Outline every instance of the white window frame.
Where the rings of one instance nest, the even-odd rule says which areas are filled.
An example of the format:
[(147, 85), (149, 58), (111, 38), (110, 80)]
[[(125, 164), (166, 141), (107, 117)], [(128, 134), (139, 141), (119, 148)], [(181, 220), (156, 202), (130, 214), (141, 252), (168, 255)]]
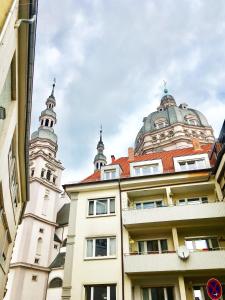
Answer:
[[(161, 286), (157, 286), (155, 287), (148, 287), (144, 288), (144, 289), (148, 289), (148, 296), (150, 300), (152, 299), (151, 293), (151, 289), (154, 288), (163, 288), (164, 292), (164, 299), (167, 300), (168, 300), (167, 293), (167, 288), (171, 287), (169, 286), (165, 286), (167, 287)], [(143, 288), (142, 290), (142, 298), (143, 300)], [(170, 286), (173, 288), (174, 290), (174, 286)], [(174, 295), (174, 300), (176, 299)]]
[(217, 239), (217, 241), (220, 248), (219, 239), (218, 241), (218, 236), (213, 236), (209, 235), (211, 236), (204, 236), (190, 237), (186, 237), (184, 238), (185, 244), (186, 246), (186, 241), (192, 241), (193, 247), (193, 249), (189, 249), (189, 251), (201, 251), (201, 249), (197, 249), (195, 243), (196, 241), (201, 240), (208, 240), (210, 247), (208, 250), (211, 248), (213, 249), (212, 240), (213, 239)]
[(136, 167), (149, 166), (154, 165), (158, 165), (158, 172), (150, 174), (149, 175), (152, 175), (163, 173), (163, 169), (162, 160), (160, 159), (156, 160), (144, 161), (134, 162), (130, 163), (130, 172), (131, 176), (135, 177), (138, 176), (148, 176), (148, 175), (144, 175), (140, 174), (141, 175), (136, 175), (135, 168)]
[[(156, 202), (162, 202), (162, 207), (164, 206), (163, 199), (155, 199), (157, 200), (152, 200), (136, 201), (134, 202), (135, 208), (136, 209), (139, 209), (139, 208), (136, 207), (136, 204), (141, 204), (141, 208), (140, 209), (144, 209), (148, 209), (157, 208), (161, 206), (157, 206)], [(154, 207), (144, 208), (144, 204), (147, 203), (154, 203)]]
[[(113, 165), (111, 165), (103, 166), (101, 168), (101, 180), (111, 180), (119, 178), (122, 171), (119, 165), (117, 164)], [(105, 173), (108, 172), (106, 173), (115, 172), (115, 176), (112, 177), (108, 179), (105, 179)]]
[[(175, 157), (173, 158), (175, 170), (177, 172), (181, 171), (185, 171), (185, 170), (181, 170), (180, 165), (181, 162), (194, 161), (204, 160), (205, 162), (205, 166), (204, 170), (205, 169), (212, 167), (210, 165), (208, 154), (204, 153), (202, 154), (197, 154), (186, 156), (179, 157)], [(187, 171), (191, 171), (199, 169), (197, 167), (196, 169), (190, 170), (186, 170)]]
[[(116, 236), (99, 236), (101, 237), (87, 238), (86, 237), (85, 258), (85, 259), (89, 260), (96, 259), (104, 259), (108, 258), (108, 259), (112, 258), (116, 258), (117, 248), (117, 241)], [(107, 255), (105, 256), (95, 256), (96, 248), (96, 240), (98, 240), (99, 239), (106, 239), (107, 241)], [(115, 241), (115, 254), (111, 255), (110, 254), (110, 239), (114, 239)], [(87, 256), (88, 246), (88, 241), (92, 241), (92, 256)]]
[[(90, 199), (88, 199), (87, 212), (87, 217), (99, 217), (110, 216), (114, 216), (116, 213), (116, 198), (114, 197), (108, 197), (106, 198)], [(107, 213), (105, 214), (97, 214), (96, 211), (97, 213), (96, 205), (97, 201), (101, 201), (99, 200), (107, 200)], [(89, 204), (92, 200), (94, 202), (93, 215), (89, 214)], [(111, 200), (114, 200), (114, 204), (115, 212), (110, 213), (110, 204)]]
[[(206, 204), (204, 203), (203, 202), (203, 198), (207, 198), (207, 201), (209, 200), (208, 197), (209, 196), (194, 197), (194, 196), (192, 197), (184, 198), (177, 200), (177, 205), (181, 206), (184, 205), (193, 205), (202, 204)], [(195, 203), (194, 202), (192, 203), (190, 203), (191, 199), (197, 199), (200, 201)], [(179, 202), (182, 201), (183, 201), (183, 203)], [(209, 202), (205, 202), (207, 203)]]
[[(110, 297), (110, 290), (111, 286), (115, 286), (115, 290), (116, 288), (116, 284), (109, 285), (107, 284), (103, 284), (101, 285), (107, 287), (107, 298), (104, 300), (111, 300)], [(85, 287), (89, 286), (91, 289), (91, 299), (89, 300), (93, 300), (94, 298), (94, 288), (98, 286), (96, 285), (88, 285)], [(116, 298), (117, 300), (117, 295)]]
[[(149, 239), (143, 240), (145, 239), (137, 240), (137, 247), (139, 250), (138, 243), (140, 242), (144, 242), (144, 254), (147, 254), (148, 253), (147, 248), (147, 242), (150, 241), (157, 241), (158, 243), (158, 250), (159, 248), (158, 254), (163, 254), (160, 241), (163, 240), (167, 240), (167, 249), (168, 247), (168, 238), (162, 238), (158, 239)], [(167, 251), (169, 251), (168, 249)]]

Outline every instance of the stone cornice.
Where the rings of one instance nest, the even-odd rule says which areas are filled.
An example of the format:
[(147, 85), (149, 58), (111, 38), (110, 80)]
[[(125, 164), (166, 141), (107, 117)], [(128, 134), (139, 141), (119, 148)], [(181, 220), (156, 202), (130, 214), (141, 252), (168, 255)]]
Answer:
[(38, 183), (42, 184), (48, 188), (49, 188), (55, 191), (56, 192), (60, 193), (61, 195), (62, 191), (63, 190), (61, 190), (52, 184), (48, 183), (47, 181), (37, 177), (30, 177), (30, 183), (34, 182), (35, 181), (40, 182)]
[(58, 227), (58, 224), (54, 222), (48, 220), (44, 218), (42, 218), (34, 214), (30, 213), (25, 213), (23, 217), (23, 219), (28, 218), (32, 218), (39, 221), (55, 227)]
[(34, 154), (30, 155), (30, 161), (33, 161), (31, 160), (38, 158), (36, 157), (41, 157), (45, 159), (48, 163), (52, 164), (56, 167), (62, 170), (66, 169), (62, 166), (61, 162), (60, 162), (55, 159), (51, 157), (51, 158), (43, 152), (41, 151), (36, 152), (38, 153), (32, 153)]
[(50, 268), (46, 267), (39, 266), (35, 264), (33, 264), (22, 262), (18, 262), (10, 264), (10, 268), (23, 268), (31, 270), (41, 271), (46, 272), (50, 272), (51, 270)]

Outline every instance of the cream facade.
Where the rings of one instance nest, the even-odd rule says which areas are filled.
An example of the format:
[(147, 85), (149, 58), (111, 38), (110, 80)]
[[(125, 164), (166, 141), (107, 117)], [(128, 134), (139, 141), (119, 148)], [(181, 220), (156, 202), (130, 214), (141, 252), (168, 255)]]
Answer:
[(33, 68), (36, 24), (28, 25), (21, 24), (18, 28), (14, 27), (19, 18), (28, 19), (37, 14), (37, 5), (36, 1), (30, 1), (29, 5), (23, 5), (28, 1), (5, 1), (1, 1), (0, 8), (0, 146), (0, 217), (0, 299), (2, 299), (5, 292), (5, 287), (13, 245), (15, 239), (17, 227), (25, 204), (29, 197), (27, 179), (28, 163), (26, 150), (28, 146), (28, 141), (30, 122), (30, 111), (32, 92)]

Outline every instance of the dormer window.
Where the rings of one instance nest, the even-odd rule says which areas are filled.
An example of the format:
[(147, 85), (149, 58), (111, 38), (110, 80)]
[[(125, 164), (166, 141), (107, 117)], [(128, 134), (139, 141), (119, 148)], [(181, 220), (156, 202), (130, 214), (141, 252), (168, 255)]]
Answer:
[(210, 166), (209, 159), (207, 154), (200, 154), (198, 155), (193, 155), (181, 157), (175, 157), (174, 159), (175, 171), (185, 171), (196, 170), (201, 169), (210, 168)]
[(159, 129), (166, 127), (168, 124), (167, 120), (165, 118), (161, 118), (155, 121), (155, 126), (158, 130)]
[(120, 166), (115, 164), (116, 165), (110, 165), (106, 166), (102, 165), (101, 170), (101, 180), (112, 180), (120, 177), (121, 170)]
[(161, 173), (163, 172), (163, 168), (161, 160), (155, 160), (151, 161), (147, 161), (137, 162), (130, 163), (130, 170), (131, 176), (143, 176), (156, 174)]
[(199, 121), (196, 117), (197, 116), (191, 115), (186, 115), (185, 118), (186, 122), (190, 125), (199, 126), (199, 124), (200, 126)]

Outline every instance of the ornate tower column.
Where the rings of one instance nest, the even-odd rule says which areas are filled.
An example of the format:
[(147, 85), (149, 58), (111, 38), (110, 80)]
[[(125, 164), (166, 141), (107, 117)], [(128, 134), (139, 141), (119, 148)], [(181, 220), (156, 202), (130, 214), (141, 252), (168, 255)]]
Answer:
[(100, 139), (97, 145), (97, 153), (94, 159), (94, 162), (95, 170), (100, 170), (102, 166), (106, 165), (107, 164), (106, 157), (103, 152), (104, 150), (104, 144), (102, 140), (102, 128), (101, 126), (100, 133)]
[(11, 263), (11, 267), (7, 286), (8, 290), (5, 299), (10, 300), (31, 300), (29, 299), (41, 300), (45, 299), (48, 278), (49, 268), (52, 258), (52, 253), (56, 223), (57, 210), (60, 204), (59, 196), (61, 193), (61, 174), (64, 169), (61, 162), (56, 157), (58, 147), (57, 142), (57, 136), (54, 132), (54, 127), (57, 121), (54, 109), (56, 102), (54, 94), (55, 82), (51, 93), (46, 102), (46, 108), (42, 111), (39, 119), (40, 123), (39, 129), (32, 134), (30, 144), (30, 200), (27, 204), (22, 222), (19, 227), (14, 249)]

